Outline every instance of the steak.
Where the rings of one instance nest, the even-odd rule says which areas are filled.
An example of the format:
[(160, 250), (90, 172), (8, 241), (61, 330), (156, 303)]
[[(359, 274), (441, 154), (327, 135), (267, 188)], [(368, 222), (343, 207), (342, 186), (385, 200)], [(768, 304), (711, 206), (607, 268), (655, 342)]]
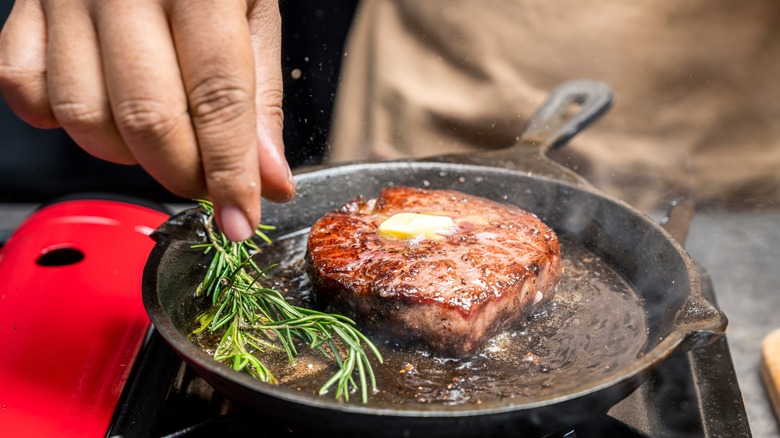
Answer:
[[(377, 199), (365, 200), (360, 197), (323, 216), (311, 227), (307, 247), (307, 272), (312, 283), (316, 302), (353, 318), (365, 329), (394, 340), (422, 342), (438, 353), (456, 357), (473, 355), (488, 338), (519, 324), (531, 310), (552, 298), (562, 272), (559, 244), (556, 234), (537, 217), (517, 207), (454, 191), (393, 187), (383, 189)], [(399, 213), (418, 213), (451, 217), (453, 225), (437, 234), (401, 239), (378, 232), (384, 220)]]

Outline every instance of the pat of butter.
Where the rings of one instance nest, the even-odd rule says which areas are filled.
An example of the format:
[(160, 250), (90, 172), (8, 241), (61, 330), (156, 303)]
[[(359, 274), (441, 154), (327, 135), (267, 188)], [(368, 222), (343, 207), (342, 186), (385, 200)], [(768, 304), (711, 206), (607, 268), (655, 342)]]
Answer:
[(387, 237), (398, 239), (411, 239), (420, 237), (434, 240), (441, 239), (449, 230), (455, 226), (454, 220), (448, 216), (411, 213), (399, 213), (392, 216), (380, 224), (378, 229), (379, 233)]

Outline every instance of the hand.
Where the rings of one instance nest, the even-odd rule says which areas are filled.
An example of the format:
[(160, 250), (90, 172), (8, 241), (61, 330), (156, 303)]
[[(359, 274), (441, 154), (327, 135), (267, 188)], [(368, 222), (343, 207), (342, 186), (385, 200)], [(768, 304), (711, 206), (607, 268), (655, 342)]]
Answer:
[(215, 205), (218, 225), (232, 241), (250, 237), (260, 220), (260, 194), (278, 202), (290, 199), (296, 191), (283, 151), (282, 126), (281, 27), (277, 0), (17, 0), (0, 36), (0, 91), (18, 116), (35, 127), (48, 128), (60, 126), (84, 149), (96, 157), (117, 163), (139, 164), (173, 194), (189, 198), (208, 196)]

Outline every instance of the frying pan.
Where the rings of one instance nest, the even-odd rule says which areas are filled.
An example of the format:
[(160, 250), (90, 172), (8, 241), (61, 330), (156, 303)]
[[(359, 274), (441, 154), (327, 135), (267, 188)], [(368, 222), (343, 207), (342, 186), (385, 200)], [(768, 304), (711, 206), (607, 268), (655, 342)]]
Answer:
[[(516, 145), (504, 150), (478, 154), (312, 168), (296, 175), (298, 197), (286, 204), (263, 203), (264, 222), (276, 226), (272, 239), (303, 233), (320, 216), (359, 195), (372, 198), (386, 185), (403, 185), (460, 191), (514, 204), (536, 214), (572, 246), (590, 251), (631, 286), (645, 315), (647, 336), (636, 359), (603, 376), (584, 373), (575, 387), (551, 388), (542, 396), (506, 399), (491, 403), (458, 405), (409, 403), (401, 404), (346, 402), (280, 385), (264, 384), (214, 361), (188, 338), (198, 308), (192, 293), (204, 274), (209, 259), (191, 246), (204, 241), (204, 214), (195, 208), (174, 216), (154, 233), (156, 244), (144, 269), (143, 296), (148, 314), (158, 331), (195, 371), (220, 392), (298, 428), (347, 436), (486, 436), (510, 431), (515, 436), (537, 436), (563, 429), (603, 413), (638, 387), (655, 366), (669, 356), (694, 348), (725, 332), (726, 318), (716, 306), (703, 297), (700, 271), (678, 242), (655, 221), (621, 201), (605, 196), (576, 174), (545, 157), (548, 150), (559, 147), (606, 111), (611, 103), (611, 91), (605, 84), (581, 79), (559, 85), (532, 118)], [(608, 308), (586, 308), (574, 319), (588, 315), (605, 323), (614, 323)], [(597, 275), (581, 269), (580, 275)]]

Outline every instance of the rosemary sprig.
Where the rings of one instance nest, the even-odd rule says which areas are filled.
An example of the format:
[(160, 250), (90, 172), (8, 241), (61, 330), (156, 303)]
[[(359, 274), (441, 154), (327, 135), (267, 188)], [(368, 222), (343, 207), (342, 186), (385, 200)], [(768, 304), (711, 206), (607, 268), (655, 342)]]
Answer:
[[(269, 349), (284, 351), (292, 363), (298, 353), (297, 345), (305, 345), (335, 361), (339, 369), (318, 391), (324, 395), (335, 384), (335, 398), (343, 397), (348, 402), (351, 389), (359, 390), (364, 404), (368, 398), (369, 382), (372, 391), (376, 391), (376, 382), (367, 349), (382, 363), (382, 356), (370, 340), (359, 331), (352, 320), (342, 315), (326, 313), (289, 304), (277, 290), (261, 286), (266, 277), (266, 271), (274, 266), (260, 269), (251, 256), (261, 249), (254, 241), (232, 242), (214, 228), (214, 207), (208, 200), (198, 200), (200, 207), (207, 212), (207, 242), (193, 246), (213, 255), (204, 279), (195, 293), (211, 298), (211, 307), (197, 317), (198, 328), (192, 333), (197, 334), (207, 330), (212, 333), (222, 331), (222, 336), (213, 358), (230, 366), (235, 370), (245, 372), (264, 382), (275, 383), (273, 373), (263, 364), (258, 355)], [(272, 242), (264, 232), (274, 227), (260, 225), (255, 234), (266, 243)]]

